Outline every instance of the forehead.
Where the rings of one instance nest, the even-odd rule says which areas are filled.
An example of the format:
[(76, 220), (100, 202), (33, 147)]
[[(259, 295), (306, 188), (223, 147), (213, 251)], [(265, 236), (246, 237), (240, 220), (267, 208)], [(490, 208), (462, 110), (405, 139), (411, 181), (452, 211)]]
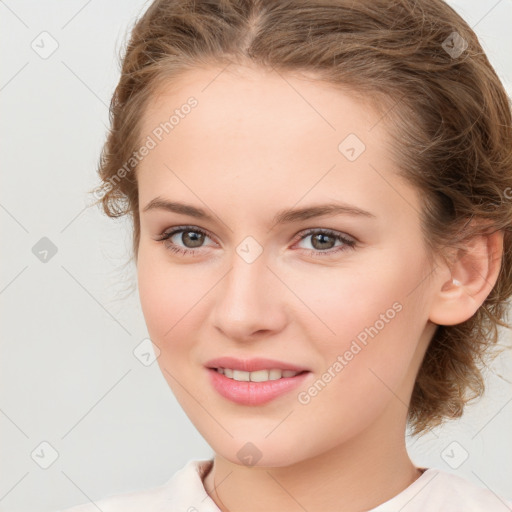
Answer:
[[(339, 136), (348, 129), (364, 138), (370, 137), (366, 132), (374, 131), (373, 135), (382, 136), (384, 131), (375, 128), (383, 116), (362, 101), (356, 99), (355, 93), (303, 74), (286, 74), (282, 72), (251, 67), (228, 67), (222, 68), (195, 68), (182, 73), (175, 79), (162, 83), (149, 102), (143, 116), (143, 133), (150, 133), (152, 129), (186, 104), (188, 99), (192, 97), (197, 101), (197, 108), (193, 109), (194, 132), (198, 134), (208, 133), (213, 136), (212, 128), (242, 139), (277, 141), (275, 128), (287, 128), (284, 134), (291, 142), (293, 136), (309, 137), (331, 135)], [(180, 123), (181, 127), (175, 126), (173, 132), (183, 131), (188, 123)]]
[[(142, 124), (142, 138), (150, 136), (156, 140), (155, 129), (161, 138), (140, 165), (140, 193), (150, 199), (161, 189), (177, 190), (183, 188), (184, 183), (178, 186), (178, 176), (185, 177), (190, 189), (207, 193), (213, 185), (217, 193), (230, 192), (233, 199), (236, 194), (251, 192), (253, 196), (260, 194), (267, 201), (298, 201), (306, 195), (313, 200), (315, 195), (336, 199), (360, 201), (367, 206), (384, 196), (410, 213), (412, 197), (404, 201), (398, 188), (406, 186), (396, 175), (396, 166), (389, 155), (390, 138), (381, 113), (334, 86), (308, 77), (250, 68), (209, 68), (192, 70), (164, 86), (148, 105)], [(195, 107), (186, 109), (191, 97), (195, 99)], [(168, 121), (174, 115), (172, 126)]]

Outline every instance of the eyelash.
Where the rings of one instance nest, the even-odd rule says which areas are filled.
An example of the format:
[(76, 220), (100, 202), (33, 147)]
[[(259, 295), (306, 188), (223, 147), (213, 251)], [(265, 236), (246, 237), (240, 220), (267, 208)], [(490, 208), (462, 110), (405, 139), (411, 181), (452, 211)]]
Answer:
[[(330, 236), (336, 240), (342, 241), (343, 245), (339, 246), (335, 249), (323, 250), (307, 250), (310, 256), (319, 257), (331, 256), (338, 253), (354, 248), (356, 244), (355, 240), (345, 237), (338, 232), (328, 229), (313, 228), (308, 230), (302, 234), (294, 244), (299, 242), (311, 235), (316, 234), (322, 234)], [(164, 243), (165, 247), (172, 252), (177, 254), (197, 256), (197, 249), (182, 248), (168, 242), (175, 234), (187, 231), (201, 234), (209, 238), (213, 238), (204, 230), (194, 226), (182, 226), (172, 230), (161, 234), (157, 241)]]

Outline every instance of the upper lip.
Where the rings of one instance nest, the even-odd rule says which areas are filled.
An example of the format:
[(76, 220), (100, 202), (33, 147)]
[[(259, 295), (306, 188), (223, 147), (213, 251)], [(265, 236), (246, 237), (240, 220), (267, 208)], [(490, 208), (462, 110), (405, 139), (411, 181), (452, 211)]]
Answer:
[(273, 359), (264, 358), (241, 359), (227, 356), (209, 360), (205, 364), (206, 367), (211, 368), (226, 368), (250, 372), (254, 371), (276, 369), (298, 371), (296, 372), (309, 371), (306, 368), (286, 362)]

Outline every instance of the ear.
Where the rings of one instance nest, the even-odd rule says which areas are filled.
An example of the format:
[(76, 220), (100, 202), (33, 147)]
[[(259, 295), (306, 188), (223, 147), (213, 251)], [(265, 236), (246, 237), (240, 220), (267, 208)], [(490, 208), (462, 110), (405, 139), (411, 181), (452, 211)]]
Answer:
[(440, 272), (437, 288), (431, 308), (429, 320), (438, 325), (455, 325), (463, 322), (472, 317), (488, 296), (495, 284), (500, 270), (503, 251), (503, 231), (498, 231), (491, 233), (474, 236), (461, 247), (457, 249), (453, 261), (442, 265), (444, 270)]

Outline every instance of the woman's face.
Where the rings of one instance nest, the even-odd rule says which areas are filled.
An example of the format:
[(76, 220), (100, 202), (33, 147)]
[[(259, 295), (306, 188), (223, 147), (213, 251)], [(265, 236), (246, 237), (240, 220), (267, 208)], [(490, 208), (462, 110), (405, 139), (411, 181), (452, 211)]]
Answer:
[[(419, 224), (420, 195), (398, 177), (387, 147), (388, 139), (383, 116), (324, 83), (253, 69), (238, 69), (238, 73), (214, 68), (190, 72), (153, 100), (145, 114), (141, 139), (148, 149), (138, 168), (141, 233), (138, 255), (138, 276), (141, 304), (151, 339), (158, 348), (160, 368), (187, 415), (216, 453), (237, 464), (286, 466), (343, 446), (376, 432), (382, 437), (403, 429), (414, 378), (435, 326), (428, 319), (435, 289)], [(276, 360), (245, 369), (283, 369), (287, 364), (306, 372), (293, 378), (274, 372), (221, 374), (209, 367), (237, 367), (236, 362), (210, 362), (225, 356), (245, 361), (260, 358)]]

